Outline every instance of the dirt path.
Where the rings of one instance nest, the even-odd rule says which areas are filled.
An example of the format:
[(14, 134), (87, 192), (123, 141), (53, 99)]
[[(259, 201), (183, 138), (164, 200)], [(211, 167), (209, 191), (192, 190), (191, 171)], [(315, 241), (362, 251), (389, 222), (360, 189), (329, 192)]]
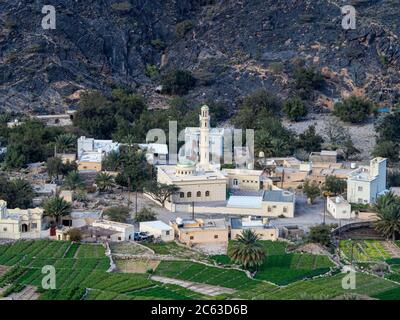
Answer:
[(36, 300), (39, 298), (40, 294), (36, 292), (36, 287), (32, 286), (27, 286), (20, 292), (11, 294), (9, 297), (10, 299), (15, 300)]
[(187, 281), (180, 280), (164, 277), (156, 276), (152, 276), (151, 278), (152, 280), (168, 284), (174, 284), (188, 289), (199, 293), (205, 295), (212, 296), (216, 296), (222, 294), (231, 294), (235, 292), (235, 290), (233, 289), (221, 287)]

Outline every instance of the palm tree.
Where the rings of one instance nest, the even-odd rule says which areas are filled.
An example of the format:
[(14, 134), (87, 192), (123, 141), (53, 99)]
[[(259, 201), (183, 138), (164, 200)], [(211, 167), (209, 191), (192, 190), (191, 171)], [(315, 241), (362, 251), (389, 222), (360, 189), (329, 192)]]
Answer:
[(392, 203), (380, 209), (377, 214), (378, 219), (375, 223), (375, 229), (379, 232), (383, 234), (387, 239), (392, 238), (392, 242), (396, 240), (396, 234), (400, 232), (400, 204), (396, 203)]
[(400, 198), (395, 196), (393, 192), (389, 192), (377, 198), (377, 201), (375, 205), (374, 204), (374, 209), (378, 212), (392, 204), (400, 202)]
[(84, 185), (83, 181), (82, 181), (80, 176), (77, 172), (73, 171), (66, 176), (64, 184), (67, 189), (71, 190), (75, 190), (83, 187)]
[(56, 137), (55, 142), (57, 147), (60, 152), (65, 152), (69, 150), (74, 144), (76, 142), (76, 138), (73, 134), (69, 133), (63, 133), (65, 134), (61, 134)]
[(120, 152), (114, 150), (107, 154), (103, 160), (102, 165), (105, 170), (112, 171), (116, 171), (118, 170), (121, 163), (122, 158)]
[(109, 189), (113, 186), (114, 182), (114, 181), (113, 177), (109, 174), (105, 172), (101, 172), (99, 173), (98, 173), (95, 179), (95, 182), (100, 191), (104, 191)]
[(56, 196), (51, 198), (46, 201), (43, 207), (44, 209), (44, 215), (52, 217), (55, 221), (57, 225), (60, 223), (60, 218), (67, 215), (71, 212), (71, 204), (66, 201), (62, 198), (58, 196)]
[(263, 247), (259, 241), (259, 235), (251, 230), (247, 229), (243, 230), (242, 234), (237, 236), (235, 241), (228, 251), (228, 254), (232, 261), (241, 265), (246, 269), (254, 269), (258, 267), (263, 264), (265, 257), (265, 252)]

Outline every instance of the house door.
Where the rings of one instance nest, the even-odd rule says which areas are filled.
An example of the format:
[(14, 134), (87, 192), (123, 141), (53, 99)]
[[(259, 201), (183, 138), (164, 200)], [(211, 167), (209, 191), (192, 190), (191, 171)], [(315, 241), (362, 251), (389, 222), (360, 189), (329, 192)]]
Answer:
[(21, 231), (24, 232), (28, 232), (28, 225), (26, 224), (22, 224), (21, 227)]

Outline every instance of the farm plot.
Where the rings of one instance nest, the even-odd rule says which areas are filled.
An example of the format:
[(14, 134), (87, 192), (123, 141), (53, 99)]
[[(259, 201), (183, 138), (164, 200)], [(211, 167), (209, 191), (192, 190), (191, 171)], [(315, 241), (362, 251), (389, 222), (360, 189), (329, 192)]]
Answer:
[(345, 294), (351, 293), (373, 297), (383, 296), (386, 292), (387, 295), (394, 295), (393, 291), (400, 287), (399, 285), (381, 278), (362, 273), (356, 273), (356, 290), (346, 290), (342, 288), (343, 274), (338, 274), (334, 276), (320, 278), (312, 280), (299, 281), (284, 287), (273, 290), (270, 288), (266, 288), (265, 291), (261, 290), (253, 289), (250, 291), (239, 293), (242, 296), (247, 293), (247, 298), (257, 299), (278, 300), (298, 300), (321, 299), (330, 299), (341, 296)]
[(198, 263), (183, 261), (162, 261), (157, 268), (155, 274), (161, 276), (194, 282), (210, 284), (211, 285), (235, 289), (239, 290), (254, 286), (255, 280), (250, 279), (243, 271), (231, 269), (225, 269), (208, 266)]
[(78, 259), (81, 258), (97, 258), (104, 257), (105, 253), (105, 249), (102, 245), (94, 244), (81, 244), (76, 255)]
[(361, 262), (367, 262), (380, 261), (385, 260), (391, 258), (390, 254), (385, 248), (382, 244), (382, 241), (374, 240), (352, 241), (354, 240), (344, 240), (340, 242), (340, 248), (342, 256), (350, 260), (353, 258), (354, 261)]
[(269, 256), (256, 274), (255, 278), (257, 279), (269, 281), (279, 285), (286, 285), (293, 282), (307, 278), (309, 278), (329, 272), (333, 264), (328, 257), (320, 255), (302, 254), (293, 253), (295, 254), (285, 254)]

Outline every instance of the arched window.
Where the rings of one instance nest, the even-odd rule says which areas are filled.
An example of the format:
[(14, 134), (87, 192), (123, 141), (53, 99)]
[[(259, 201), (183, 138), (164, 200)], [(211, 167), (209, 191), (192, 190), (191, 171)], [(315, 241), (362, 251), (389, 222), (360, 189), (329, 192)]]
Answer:
[(187, 192), (187, 196), (189, 199), (192, 195), (192, 193), (191, 192)]
[(209, 197), (210, 196), (210, 192), (208, 191), (206, 191), (205, 194), (206, 197)]
[(201, 197), (201, 191), (198, 191), (197, 193), (197, 197)]

